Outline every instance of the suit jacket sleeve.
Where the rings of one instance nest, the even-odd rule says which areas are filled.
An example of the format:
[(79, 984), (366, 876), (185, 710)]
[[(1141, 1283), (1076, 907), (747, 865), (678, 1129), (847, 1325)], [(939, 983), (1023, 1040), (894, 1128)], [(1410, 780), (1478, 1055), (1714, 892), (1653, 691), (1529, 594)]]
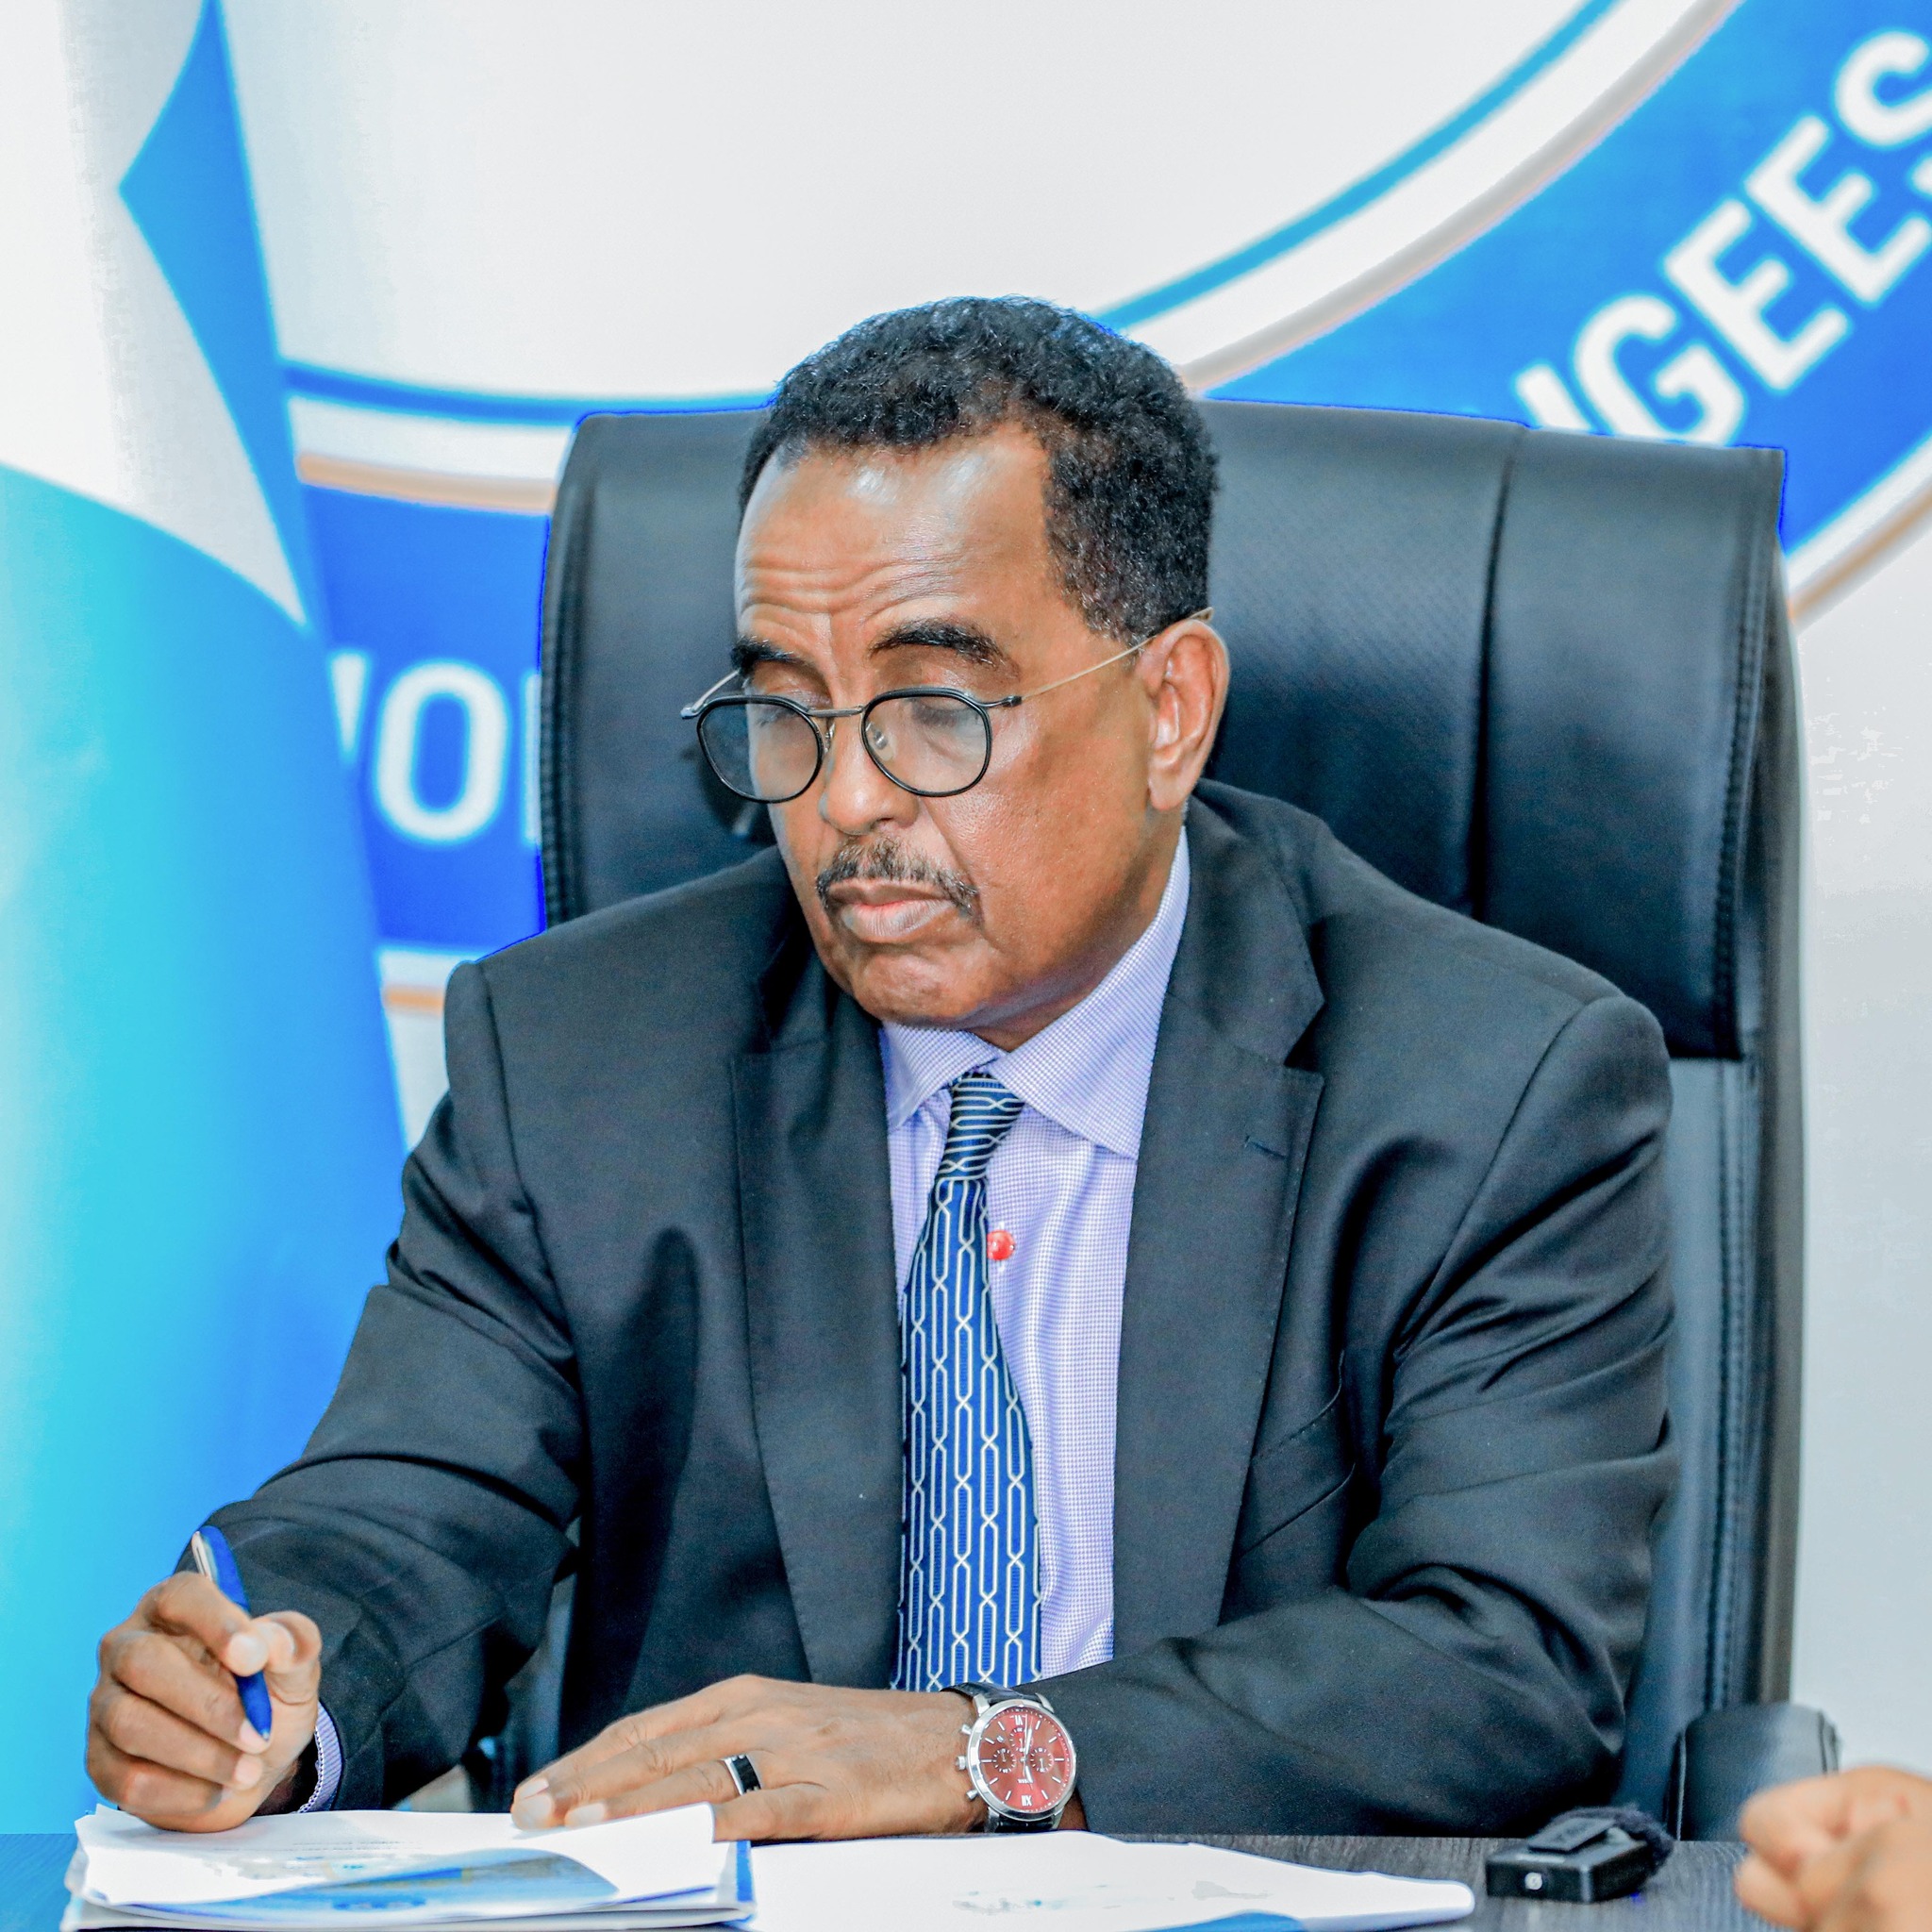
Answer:
[(1043, 1686), (1074, 1733), (1089, 1821), (1099, 1830), (1466, 1831), (1536, 1822), (1607, 1781), (1622, 1741), (1624, 1688), (1642, 1633), (1650, 1575), (1650, 1535), (1675, 1472), (1665, 1416), (1665, 1347), (1670, 1320), (1661, 1150), (1669, 1106), (1667, 1063), (1651, 1016), (1626, 999), (1607, 995), (1580, 1007), (1542, 1056), (1438, 1266), (1379, 1358), (1343, 1360), (1343, 1404), (1355, 1418), (1357, 1492), (1366, 1509), (1338, 1584)]
[(570, 1556), (566, 1529), (576, 1513), (582, 1424), (572, 1344), (516, 1162), (488, 986), (481, 970), (465, 965), (451, 979), (445, 1010), (450, 1090), (404, 1171), (405, 1219), (383, 1284), (372, 1291), (337, 1392), (300, 1460), (220, 1516), (257, 1608), (300, 1608), (317, 1620), (325, 1640), (322, 1695), (340, 1731), (344, 1758), (340, 1806), (391, 1803), (452, 1765), (493, 1717), (496, 1693), (542, 1636), (554, 1580)]

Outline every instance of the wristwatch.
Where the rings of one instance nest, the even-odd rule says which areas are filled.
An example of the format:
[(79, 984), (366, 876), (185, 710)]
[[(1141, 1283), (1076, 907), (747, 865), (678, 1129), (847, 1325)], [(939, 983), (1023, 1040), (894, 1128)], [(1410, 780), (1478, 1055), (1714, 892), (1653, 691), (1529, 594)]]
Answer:
[(986, 1685), (963, 1684), (949, 1688), (974, 1702), (974, 1719), (960, 1727), (966, 1742), (956, 1767), (966, 1772), (974, 1793), (986, 1807), (985, 1831), (991, 1833), (1044, 1831), (1057, 1827), (1074, 1789), (1077, 1757), (1070, 1734), (1044, 1697)]

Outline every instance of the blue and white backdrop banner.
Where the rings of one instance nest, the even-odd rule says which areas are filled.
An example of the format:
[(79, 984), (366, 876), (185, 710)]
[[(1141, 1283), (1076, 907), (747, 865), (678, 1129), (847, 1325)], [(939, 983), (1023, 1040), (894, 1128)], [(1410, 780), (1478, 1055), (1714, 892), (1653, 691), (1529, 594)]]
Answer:
[(219, 10), (210, 0), (8, 0), (0, 24), (0, 1831), (63, 1829), (92, 1800), (80, 1755), (95, 1643), (175, 1561), (198, 1522), (298, 1453), (333, 1383), (395, 1222), (399, 1146), (361, 843), (337, 750), (316, 586)]
[(864, 313), (947, 292), (1028, 291), (1077, 305), (1161, 350), (1204, 391), (1247, 397), (1475, 412), (1599, 433), (1777, 444), (1790, 453), (1784, 530), (1801, 609), (1878, 563), (1932, 493), (1932, 0), (1359, 0), (1352, 7), (1229, 1), (1141, 10), (983, 0), (968, 33), (955, 10), (884, 5), (536, 8), (447, 0), (301, 8), (229, 0), (239, 89), (329, 632), (341, 751), (354, 776), (373, 870), (388, 1008), (411, 1128), (441, 1086), (437, 1009), (450, 962), (535, 928), (535, 623), (546, 509), (573, 422), (590, 408), (708, 408), (758, 399), (791, 361)]

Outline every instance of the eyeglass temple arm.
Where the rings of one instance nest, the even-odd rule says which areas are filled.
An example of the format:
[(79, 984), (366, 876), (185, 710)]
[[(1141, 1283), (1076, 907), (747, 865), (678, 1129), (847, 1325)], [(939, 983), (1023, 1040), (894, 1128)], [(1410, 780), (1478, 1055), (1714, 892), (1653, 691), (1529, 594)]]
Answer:
[(734, 668), (718, 680), (696, 700), (683, 708), (679, 713), (680, 718), (688, 720), (694, 718), (705, 704), (725, 685), (741, 674)]
[[(1018, 705), (1026, 698), (1042, 695), (1136, 654), (1161, 633), (1158, 632), (1093, 664), (1027, 693), (1015, 694), (991, 703), (987, 708), (1004, 708)], [(1179, 622), (1197, 621), (1210, 623), (1214, 614), (1211, 606), (1191, 613)]]

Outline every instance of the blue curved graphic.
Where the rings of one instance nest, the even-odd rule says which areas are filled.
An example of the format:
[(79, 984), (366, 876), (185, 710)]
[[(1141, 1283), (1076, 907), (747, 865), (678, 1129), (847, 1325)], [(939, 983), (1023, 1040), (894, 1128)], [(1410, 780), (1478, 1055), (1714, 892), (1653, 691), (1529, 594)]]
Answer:
[[(1932, 216), (1932, 140), (1878, 149), (1845, 128), (1833, 102), (1847, 58), (1875, 33), (1904, 29), (1932, 41), (1929, 0), (1747, 0), (1694, 56), (1605, 141), (1496, 227), (1367, 312), (1214, 391), (1226, 397), (1435, 410), (1534, 421), (1519, 382), (1539, 368), (1561, 386), (1582, 427), (1612, 428), (1577, 373), (1584, 331), (1615, 302), (1642, 295), (1671, 318), (1661, 337), (1627, 336), (1615, 350), (1616, 375), (1667, 434), (1696, 430), (1703, 407), (1690, 395), (1659, 393), (1658, 379), (1688, 352), (1701, 350), (1704, 382), (1737, 416), (1724, 440), (1783, 448), (1789, 457), (1783, 534), (1794, 549), (1924, 441), (1932, 424), (1932, 248), (1905, 263), (1892, 282), (1869, 301), (1851, 291), (1764, 206), (1770, 192), (1752, 177), (1808, 121), (1823, 140), (1797, 182), (1818, 203), (1853, 174), (1873, 191), (1850, 221), (1850, 236), (1869, 256), (1905, 225)], [(1692, 273), (1677, 251), (1702, 234), (1701, 254), (1730, 227), (1739, 232), (1714, 258), (1714, 272), (1736, 289), (1769, 261), (1784, 284), (1762, 309), (1762, 327), (1780, 342), (1797, 342), (1815, 317), (1839, 317), (1832, 341), (1790, 377), (1739, 315), (1742, 298), (1714, 297), (1708, 276)], [(1888, 83), (1903, 94), (1932, 85), (1932, 63), (1915, 77)]]

